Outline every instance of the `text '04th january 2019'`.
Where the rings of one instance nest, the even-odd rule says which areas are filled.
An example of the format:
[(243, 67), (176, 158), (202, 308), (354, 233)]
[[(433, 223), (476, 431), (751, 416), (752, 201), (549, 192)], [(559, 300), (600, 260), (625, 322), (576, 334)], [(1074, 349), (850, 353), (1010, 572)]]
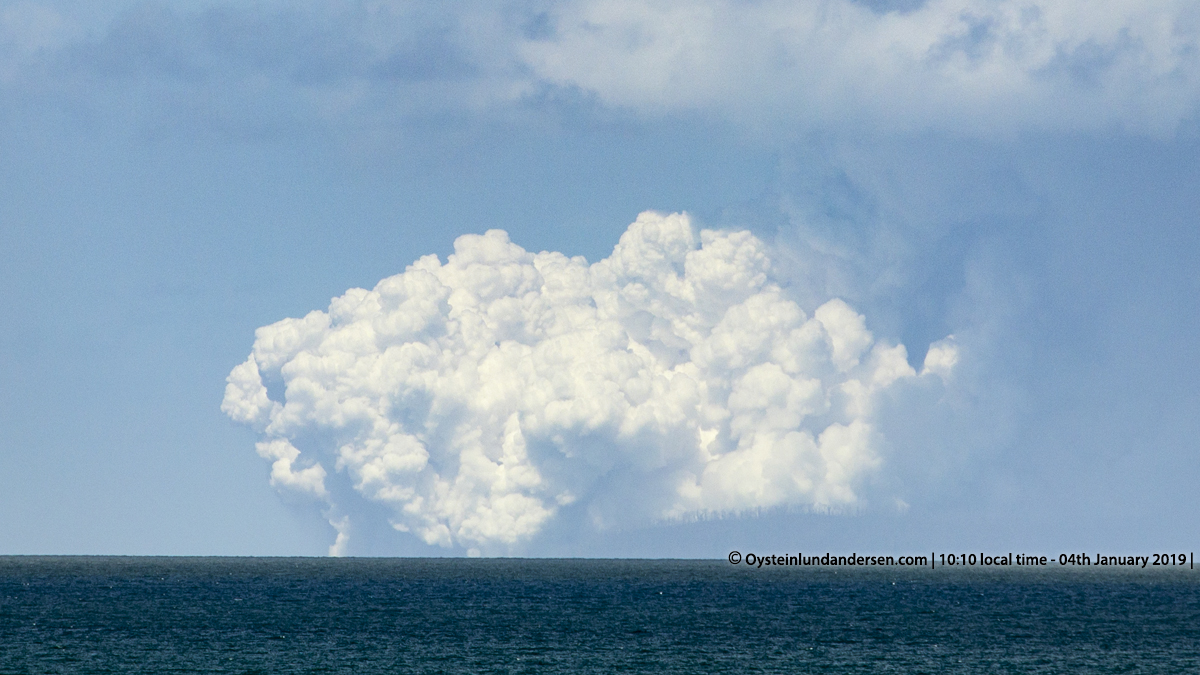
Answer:
[(1018, 553), (1011, 552), (992, 554), (981, 552), (959, 553), (942, 553), (932, 552), (928, 555), (863, 555), (852, 553), (848, 555), (791, 553), (781, 554), (762, 554), (731, 551), (728, 556), (728, 563), (756, 568), (805, 566), (822, 567), (856, 566), (861, 567), (887, 567), (892, 566), (937, 568), (942, 567), (1007, 567), (1090, 566), (1122, 568), (1194, 568), (1194, 552), (1154, 553), (1143, 555), (1091, 554), (1084, 552), (1053, 555)]

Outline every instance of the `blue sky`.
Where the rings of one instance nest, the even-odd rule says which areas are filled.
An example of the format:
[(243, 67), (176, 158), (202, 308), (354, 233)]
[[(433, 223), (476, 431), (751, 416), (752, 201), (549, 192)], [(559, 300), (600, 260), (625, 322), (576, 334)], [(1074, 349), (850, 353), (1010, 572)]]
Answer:
[[(1194, 509), (1200, 405), (1198, 335), (1200, 16), (1188, 3), (977, 2), (863, 3), (841, 0), (819, 3), (448, 3), (433, 9), (398, 2), (289, 4), (20, 2), (0, 4), (0, 426), (0, 553), (322, 555), (335, 540), (331, 519), (352, 518), (348, 554), (461, 554), (482, 540), (485, 552), (549, 555), (721, 556), (728, 550), (847, 550), (1191, 550), (1198, 534)], [(446, 548), (395, 529), (395, 504), (368, 495), (326, 455), (331, 498), (315, 499), (271, 481), (271, 464), (254, 451), (264, 436), (221, 412), (227, 375), (251, 353), (257, 328), (322, 309), (353, 287), (369, 289), (429, 253), (446, 263), (458, 236), (502, 228), (523, 249), (604, 260), (641, 211), (688, 212), (695, 229), (750, 230), (770, 255), (772, 282), (808, 317), (833, 297), (846, 301), (878, 342), (906, 345), (909, 365), (920, 372), (929, 346), (953, 334), (959, 360), (944, 380), (903, 379), (872, 396), (873, 467), (854, 475), (854, 498), (829, 515), (813, 492), (711, 510), (703, 500), (673, 520), (654, 507), (625, 518), (607, 506), (646, 477), (620, 463), (518, 540), (453, 539)]]

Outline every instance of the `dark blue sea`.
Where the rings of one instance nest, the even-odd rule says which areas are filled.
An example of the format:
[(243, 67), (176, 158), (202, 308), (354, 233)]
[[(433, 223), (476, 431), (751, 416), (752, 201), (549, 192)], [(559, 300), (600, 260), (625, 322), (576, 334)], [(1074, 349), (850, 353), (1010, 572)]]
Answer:
[(1200, 575), (1188, 570), (1117, 572), (1082, 569), (1012, 570), (879, 568), (857, 569), (799, 568), (749, 569), (722, 561), (406, 559), (0, 557), (0, 673), (738, 673), (1200, 673)]

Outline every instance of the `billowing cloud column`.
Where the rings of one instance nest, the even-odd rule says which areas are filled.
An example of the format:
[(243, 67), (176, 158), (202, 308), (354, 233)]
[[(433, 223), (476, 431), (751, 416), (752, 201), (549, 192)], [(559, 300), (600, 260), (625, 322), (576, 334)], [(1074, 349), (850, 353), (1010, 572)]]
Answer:
[[(335, 505), (325, 481), (348, 478), (358, 496), (390, 507), (393, 526), (429, 543), (502, 552), (531, 539), (566, 505), (580, 503), (597, 527), (789, 505), (822, 509), (856, 505), (862, 479), (881, 466), (877, 434), (870, 425), (874, 395), (901, 378), (919, 377), (907, 362), (905, 347), (875, 343), (862, 317), (840, 300), (830, 300), (809, 317), (772, 281), (766, 246), (749, 232), (693, 231), (686, 215), (646, 213), (628, 228), (610, 257), (593, 264), (554, 252), (528, 253), (498, 230), (460, 237), (445, 265), (430, 254), (369, 290), (351, 289), (323, 311), (258, 329), (252, 355), (230, 373), (222, 410), (262, 433), (257, 452), (272, 463), (272, 484), (325, 501), (344, 549), (348, 504)], [(921, 377), (945, 377), (958, 357), (950, 341), (934, 346)]]

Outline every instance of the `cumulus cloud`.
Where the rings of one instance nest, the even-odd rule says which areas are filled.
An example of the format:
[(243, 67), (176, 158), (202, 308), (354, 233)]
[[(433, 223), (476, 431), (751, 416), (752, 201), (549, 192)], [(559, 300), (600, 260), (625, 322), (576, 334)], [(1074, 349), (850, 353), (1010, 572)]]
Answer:
[(905, 347), (875, 340), (861, 315), (839, 299), (828, 300), (809, 316), (774, 281), (768, 246), (748, 232), (694, 230), (686, 215), (646, 213), (628, 228), (609, 257), (592, 264), (554, 252), (529, 253), (498, 230), (460, 237), (446, 263), (428, 255), (369, 290), (352, 288), (321, 311), (259, 328), (250, 358), (230, 372), (222, 410), (262, 434), (257, 452), (271, 463), (272, 484), (319, 500), (339, 533), (338, 550), (344, 551), (354, 504), (335, 501), (327, 481), (347, 480), (351, 496), (386, 506), (393, 526), (431, 544), (492, 552), (519, 550), (565, 508), (583, 508), (596, 528), (785, 507), (832, 510), (862, 506), (864, 483), (885, 465), (882, 440), (872, 421), (875, 398), (901, 380), (950, 377), (958, 354), (951, 338), (930, 347), (920, 376), (909, 364)]

